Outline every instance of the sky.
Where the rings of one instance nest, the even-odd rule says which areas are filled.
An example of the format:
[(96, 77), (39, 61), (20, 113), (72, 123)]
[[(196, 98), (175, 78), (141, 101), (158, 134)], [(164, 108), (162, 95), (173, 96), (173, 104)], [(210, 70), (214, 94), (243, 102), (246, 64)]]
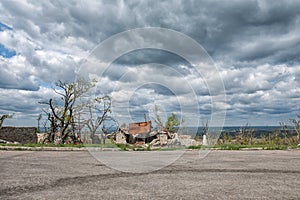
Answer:
[[(59, 80), (70, 82), (82, 75), (89, 79), (96, 78), (98, 82), (96, 89), (89, 95), (111, 95), (113, 102), (113, 113), (120, 123), (144, 120), (144, 113), (148, 119), (152, 119), (154, 106), (159, 106), (161, 115), (164, 119), (173, 112), (184, 118), (187, 126), (194, 126), (208, 120), (228, 126), (242, 126), (247, 123), (254, 126), (266, 126), (279, 125), (279, 121), (287, 123), (299, 113), (300, 85), (300, 1), (286, 1), (236, 0), (220, 1), (202, 0), (140, 1), (136, 0), (122, 1), (73, 0), (67, 1), (1, 0), (0, 8), (0, 114), (14, 114), (13, 119), (7, 119), (4, 125), (28, 126), (37, 126), (37, 118), (44, 107), (37, 102), (46, 101), (55, 96), (52, 88), (54, 83)], [(202, 48), (199, 55), (196, 46), (190, 45), (192, 40)]]

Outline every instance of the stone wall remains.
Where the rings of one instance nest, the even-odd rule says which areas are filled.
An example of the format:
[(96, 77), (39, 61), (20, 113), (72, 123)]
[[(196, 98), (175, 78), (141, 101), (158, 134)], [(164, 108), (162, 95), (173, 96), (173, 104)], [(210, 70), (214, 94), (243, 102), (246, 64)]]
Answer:
[(37, 139), (36, 128), (34, 127), (1, 127), (0, 130), (0, 139), (5, 140), (11, 142), (18, 142), (23, 144), (30, 143), (37, 143)]

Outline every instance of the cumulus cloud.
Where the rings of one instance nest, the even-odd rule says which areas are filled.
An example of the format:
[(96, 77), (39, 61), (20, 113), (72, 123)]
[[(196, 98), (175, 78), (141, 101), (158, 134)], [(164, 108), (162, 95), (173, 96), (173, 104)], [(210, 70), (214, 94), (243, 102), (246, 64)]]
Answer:
[[(0, 89), (3, 96), (0, 102), (1, 112), (16, 112), (22, 115), (32, 116), (39, 114), (37, 101), (49, 95), (50, 85), (57, 80), (72, 81), (78, 75), (99, 80), (95, 94), (111, 94), (114, 100), (116, 115), (123, 117), (129, 112), (135, 120), (142, 118), (141, 113), (150, 111), (154, 104), (161, 105), (164, 113), (177, 112), (183, 108), (188, 120), (192, 121), (200, 115), (202, 119), (209, 119), (213, 110), (227, 109), (226, 125), (238, 125), (249, 121), (259, 125), (264, 121), (276, 125), (278, 121), (294, 117), (297, 111), (299, 99), (300, 73), (299, 57), (300, 53), (300, 1), (285, 1), (272, 2), (259, 0), (241, 1), (217, 1), (195, 0), (188, 1), (178, 0), (157, 2), (132, 0), (133, 1), (34, 1), (30, 0), (18, 1), (3, 0), (0, 4), (0, 44), (17, 54), (10, 57), (0, 54)], [(120, 32), (142, 27), (157, 27), (168, 28), (183, 33), (202, 45), (212, 58), (218, 70), (218, 74), (206, 63), (190, 63), (180, 55), (161, 49), (140, 49), (127, 52), (131, 47), (153, 46), (152, 33), (130, 36), (98, 52), (94, 49), (100, 43)], [(180, 49), (192, 58), (196, 57), (203, 61), (203, 55), (197, 55), (193, 48), (185, 48), (181, 40), (162, 34), (161, 44), (167, 43), (169, 48)], [(226, 92), (226, 99), (219, 98), (224, 85)], [(111, 63), (112, 56), (120, 52), (124, 53)], [(223, 82), (216, 81), (218, 76), (222, 77)], [(18, 101), (26, 102), (21, 107)], [(9, 101), (12, 97), (16, 101)], [(218, 100), (217, 105), (212, 102)], [(24, 124), (29, 123), (23, 119)], [(160, 47), (158, 42), (156, 47)]]

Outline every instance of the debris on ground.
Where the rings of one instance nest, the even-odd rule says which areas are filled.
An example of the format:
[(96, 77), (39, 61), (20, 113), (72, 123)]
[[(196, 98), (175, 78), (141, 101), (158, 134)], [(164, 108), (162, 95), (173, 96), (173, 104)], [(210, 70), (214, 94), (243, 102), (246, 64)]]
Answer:
[(167, 147), (184, 146), (201, 145), (201, 142), (195, 140), (191, 138), (191, 135), (187, 135), (183, 134), (169, 132), (165, 130), (151, 130), (151, 120), (146, 122), (129, 123), (129, 129), (125, 126), (120, 127), (118, 131), (111, 136), (116, 144), (123, 144), (136, 145), (148, 148), (150, 144), (150, 146), (155, 148), (156, 147)]

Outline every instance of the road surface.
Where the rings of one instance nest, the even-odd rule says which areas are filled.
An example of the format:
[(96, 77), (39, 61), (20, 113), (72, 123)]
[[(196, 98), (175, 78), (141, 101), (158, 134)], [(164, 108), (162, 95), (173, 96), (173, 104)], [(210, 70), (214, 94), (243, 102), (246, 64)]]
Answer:
[[(0, 151), (0, 199), (119, 199), (300, 199), (300, 150), (282, 151), (214, 151), (210, 152), (205, 158), (199, 159), (198, 151), (188, 151), (181, 157), (170, 165), (156, 171), (139, 173), (122, 172), (111, 168), (98, 161), (87, 151), (74, 152), (70, 151)], [(106, 152), (106, 156), (111, 156), (112, 159), (122, 156), (122, 152)]]

